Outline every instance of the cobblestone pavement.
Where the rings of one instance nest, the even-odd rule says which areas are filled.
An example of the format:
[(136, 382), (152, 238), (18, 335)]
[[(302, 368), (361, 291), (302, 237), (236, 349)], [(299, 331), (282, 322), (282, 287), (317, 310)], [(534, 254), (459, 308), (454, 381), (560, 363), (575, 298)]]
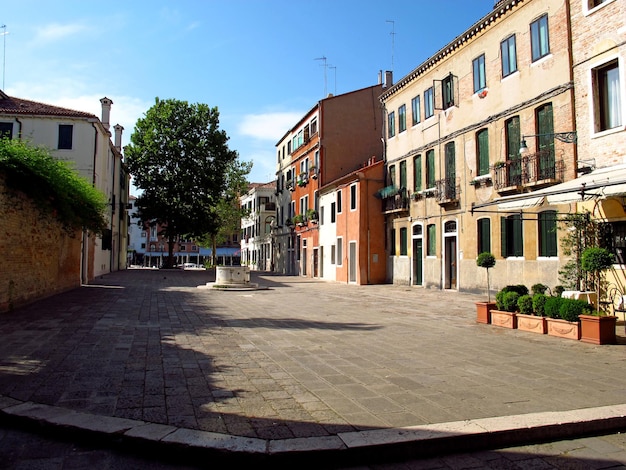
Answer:
[(88, 286), (38, 302), (0, 317), (0, 395), (19, 400), (56, 406), (78, 411), (227, 434), (267, 439), (327, 436), (345, 432), (438, 423), (538, 412), (573, 410), (626, 403), (626, 354), (623, 322), (618, 323), (619, 344), (600, 346), (475, 323), (475, 302), (483, 296), (396, 286), (358, 286), (313, 281), (300, 278), (262, 275), (252, 280), (270, 288), (256, 291), (220, 291), (198, 287), (214, 280), (211, 271), (183, 271), (130, 270), (107, 275)]

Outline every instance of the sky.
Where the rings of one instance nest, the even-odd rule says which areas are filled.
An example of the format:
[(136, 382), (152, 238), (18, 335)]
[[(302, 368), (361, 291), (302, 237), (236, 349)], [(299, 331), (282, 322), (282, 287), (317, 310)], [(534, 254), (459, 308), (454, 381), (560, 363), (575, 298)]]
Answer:
[(106, 96), (113, 101), (110, 123), (124, 126), (122, 145), (128, 144), (136, 123), (155, 102), (155, 98), (175, 99), (218, 107), (221, 127), (229, 137), (229, 148), (238, 152), (241, 160), (254, 162), (248, 179), (252, 182), (268, 182), (274, 180), (276, 168), (276, 143), (304, 114), (329, 93), (336, 95), (375, 85), (380, 71), (392, 70), (395, 83), (478, 21), (493, 8), (495, 0), (396, 0), (392, 2), (365, 0), (131, 0), (100, 2), (81, 0), (22, 0), (18, 2), (5, 2), (0, 10), (0, 51), (2, 55), (0, 89), (10, 96), (90, 112), (101, 118), (100, 99)]

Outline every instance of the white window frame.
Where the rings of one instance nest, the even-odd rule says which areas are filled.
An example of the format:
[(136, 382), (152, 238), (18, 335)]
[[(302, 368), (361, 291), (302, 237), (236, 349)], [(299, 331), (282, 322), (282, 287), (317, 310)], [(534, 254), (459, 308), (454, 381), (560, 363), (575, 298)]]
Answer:
[(353, 212), (357, 210), (358, 205), (357, 201), (358, 195), (357, 184), (355, 183), (350, 185), (350, 211)]
[[(590, 134), (591, 138), (602, 137), (617, 132), (624, 131), (626, 128), (626, 72), (623, 61), (617, 53), (611, 56), (603, 57), (602, 61), (595, 62), (591, 64), (588, 73), (588, 105), (591, 112), (589, 113), (590, 123)], [(594, 85), (596, 78), (597, 70), (616, 60), (618, 63), (620, 84), (621, 112), (621, 125), (608, 129), (596, 131), (596, 121), (599, 117), (596, 110), (595, 105), (598, 98)]]
[(343, 266), (343, 237), (337, 237), (336, 244), (336, 266)]
[(600, 4), (592, 8), (589, 8), (589, 0), (581, 0), (582, 2), (582, 10), (584, 15), (586, 16), (594, 13), (609, 4), (614, 2), (616, 0), (607, 0)]

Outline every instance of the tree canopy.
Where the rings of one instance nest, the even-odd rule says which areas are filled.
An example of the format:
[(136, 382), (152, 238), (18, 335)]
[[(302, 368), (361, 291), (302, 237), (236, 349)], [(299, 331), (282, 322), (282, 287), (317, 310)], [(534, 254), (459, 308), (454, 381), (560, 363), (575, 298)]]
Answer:
[(251, 165), (239, 162), (237, 152), (229, 149), (227, 143), (229, 139), (225, 132), (219, 129), (219, 113), (217, 107), (210, 107), (205, 104), (195, 104), (173, 99), (161, 100), (157, 98), (154, 105), (146, 112), (145, 117), (138, 120), (129, 145), (125, 149), (126, 162), (135, 184), (143, 193), (137, 198), (138, 216), (142, 223), (160, 224), (163, 228), (162, 234), (169, 239), (169, 263), (171, 264), (174, 241), (177, 236), (182, 235), (192, 238), (200, 238), (217, 233), (222, 223), (219, 209), (221, 202), (231, 193), (232, 173), (243, 173), (243, 178), (250, 171)]

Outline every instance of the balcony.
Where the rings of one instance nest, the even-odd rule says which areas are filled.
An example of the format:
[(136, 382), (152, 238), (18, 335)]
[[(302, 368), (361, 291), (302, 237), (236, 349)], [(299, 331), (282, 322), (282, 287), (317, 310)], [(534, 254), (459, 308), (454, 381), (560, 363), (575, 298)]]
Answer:
[(383, 212), (387, 213), (392, 212), (408, 211), (410, 206), (410, 199), (406, 188), (396, 188), (392, 186), (389, 186), (379, 191), (376, 196), (382, 200)]
[(563, 181), (564, 168), (564, 164), (563, 160), (555, 160), (553, 152), (547, 150), (524, 156), (515, 160), (509, 160), (505, 162), (494, 165), (494, 187), (500, 193), (518, 191), (525, 187), (539, 187), (552, 185)]
[(459, 200), (460, 190), (460, 185), (457, 178), (452, 178), (450, 179), (444, 179), (436, 181), (436, 192), (437, 200), (438, 204), (442, 205), (453, 204), (458, 204)]

